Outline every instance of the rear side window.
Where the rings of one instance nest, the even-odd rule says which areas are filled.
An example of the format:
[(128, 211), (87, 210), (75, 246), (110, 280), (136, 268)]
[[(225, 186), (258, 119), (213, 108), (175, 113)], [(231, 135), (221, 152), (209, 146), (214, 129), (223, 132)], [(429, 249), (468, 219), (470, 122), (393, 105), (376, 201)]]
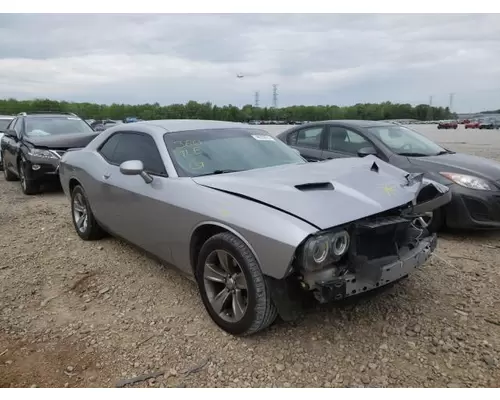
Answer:
[(321, 139), (323, 128), (322, 126), (318, 127), (313, 127), (300, 130), (296, 133), (295, 145), (299, 147), (304, 147), (318, 149), (320, 148)]
[(108, 138), (108, 139), (101, 148), (99, 152), (100, 152), (103, 157), (107, 160), (111, 162), (113, 159), (113, 155), (117, 144), (119, 139), (120, 134), (116, 134)]
[(158, 175), (167, 175), (164, 165), (154, 139), (147, 134), (127, 132), (122, 132), (113, 135), (101, 148), (100, 153), (112, 164), (119, 165), (125, 161), (134, 160), (139, 160), (143, 162), (145, 170), (150, 173)]

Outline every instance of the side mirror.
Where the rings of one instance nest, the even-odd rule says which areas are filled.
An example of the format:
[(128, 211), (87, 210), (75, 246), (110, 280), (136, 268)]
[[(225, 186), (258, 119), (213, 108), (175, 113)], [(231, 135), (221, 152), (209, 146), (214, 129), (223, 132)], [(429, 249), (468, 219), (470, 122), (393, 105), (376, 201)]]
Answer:
[(359, 149), (357, 153), (359, 157), (364, 157), (370, 155), (372, 155), (377, 156), (377, 152), (375, 148), (373, 147), (365, 147), (360, 149)]
[(154, 179), (144, 170), (144, 166), (141, 160), (131, 160), (123, 162), (120, 166), (120, 172), (124, 175), (130, 176), (135, 175), (140, 175), (147, 184), (151, 183)]

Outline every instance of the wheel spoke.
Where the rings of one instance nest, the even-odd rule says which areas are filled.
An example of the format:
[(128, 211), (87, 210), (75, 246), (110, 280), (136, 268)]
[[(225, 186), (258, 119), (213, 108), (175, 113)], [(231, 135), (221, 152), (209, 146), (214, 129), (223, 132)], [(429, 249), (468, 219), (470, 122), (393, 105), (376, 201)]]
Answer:
[(206, 263), (205, 265), (204, 278), (210, 281), (221, 283), (224, 283), (227, 275), (224, 271), (214, 264)]
[(221, 250), (217, 250), (217, 255), (220, 265), (224, 270), (225, 272), (229, 274), (230, 272), (229, 261), (230, 263), (229, 254), (226, 252)]
[(237, 290), (238, 289), (242, 289), (247, 290), (247, 283), (244, 275), (243, 272), (239, 272), (241, 273), (236, 274), (233, 278), (235, 282)]
[(86, 218), (85, 214), (82, 214), (78, 219), (76, 223), (79, 229), (81, 229), (84, 223)]
[(75, 202), (74, 206), (74, 210), (80, 213), (84, 213), (85, 212), (85, 208), (78, 202)]
[(245, 311), (245, 304), (243, 296), (241, 292), (238, 288), (232, 296), (232, 309), (234, 317), (236, 320), (240, 320), (243, 316)]
[(211, 304), (214, 310), (217, 314), (220, 314), (223, 310), (225, 304), (230, 294), (230, 292), (226, 289), (228, 288), (225, 288), (220, 292), (211, 300)]

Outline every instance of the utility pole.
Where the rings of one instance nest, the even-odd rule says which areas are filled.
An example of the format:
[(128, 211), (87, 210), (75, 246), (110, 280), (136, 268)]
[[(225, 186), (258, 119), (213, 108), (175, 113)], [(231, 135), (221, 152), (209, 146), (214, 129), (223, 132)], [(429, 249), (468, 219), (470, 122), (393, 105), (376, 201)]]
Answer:
[(260, 95), (259, 91), (256, 91), (254, 95), (254, 107), (257, 108), (259, 107)]
[(278, 100), (278, 85), (276, 84), (274, 84), (272, 85), (273, 89), (273, 108), (277, 108)]

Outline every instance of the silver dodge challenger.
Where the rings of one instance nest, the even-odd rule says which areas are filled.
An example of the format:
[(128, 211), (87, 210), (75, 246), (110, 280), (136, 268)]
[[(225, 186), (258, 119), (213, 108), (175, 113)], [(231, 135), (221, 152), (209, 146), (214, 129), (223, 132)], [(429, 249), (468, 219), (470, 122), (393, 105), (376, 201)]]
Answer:
[(65, 193), (71, 200), (71, 214), (76, 233), (84, 240), (97, 240), (107, 233), (125, 240), (184, 272), (197, 283), (203, 303), (209, 315), (220, 328), (234, 335), (249, 335), (268, 327), (279, 316), (287, 322), (302, 314), (304, 301), (309, 298), (322, 303), (338, 300), (372, 290), (403, 278), (425, 262), (435, 249), (437, 238), (414, 222), (423, 214), (450, 201), (451, 194), (445, 186), (427, 180), (420, 174), (409, 174), (374, 157), (348, 158), (308, 163), (295, 151), (260, 128), (240, 123), (194, 120), (157, 120), (118, 125), (104, 131), (85, 148), (69, 150), (60, 161), (60, 180)]

